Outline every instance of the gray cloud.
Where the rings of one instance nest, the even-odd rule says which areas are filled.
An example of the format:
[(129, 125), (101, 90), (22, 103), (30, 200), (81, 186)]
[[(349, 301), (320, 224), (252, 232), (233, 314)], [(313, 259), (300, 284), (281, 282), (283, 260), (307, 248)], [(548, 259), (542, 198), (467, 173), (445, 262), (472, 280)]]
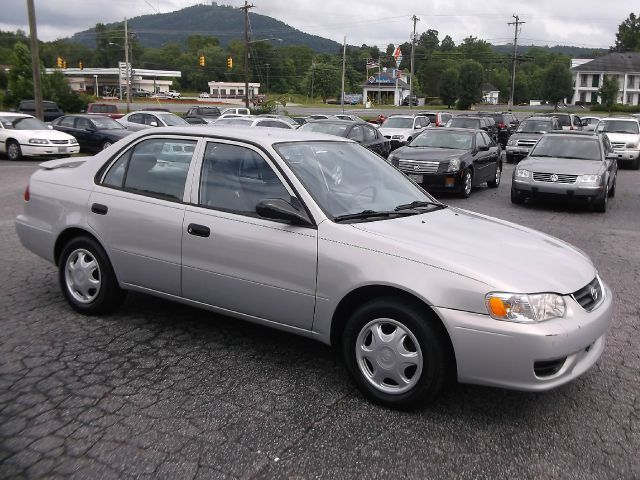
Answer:
[[(617, 27), (639, 4), (630, 0), (610, 2), (604, 7), (601, 0), (511, 0), (486, 0), (479, 2), (456, 0), (442, 0), (403, 2), (374, 2), (370, 0), (325, 0), (321, 2), (308, 0), (253, 0), (253, 12), (274, 17), (300, 30), (342, 42), (343, 35), (347, 35), (347, 42), (356, 45), (365, 44), (384, 47), (388, 44), (408, 41), (412, 26), (410, 16), (415, 13), (420, 19), (417, 28), (419, 33), (431, 28), (440, 31), (440, 38), (448, 34), (458, 43), (464, 38), (471, 35), (499, 44), (511, 42), (514, 27), (507, 26), (512, 14), (518, 14), (526, 23), (521, 29), (522, 44), (564, 44), (591, 47), (608, 47), (614, 43)], [(45, 41), (69, 36), (76, 32), (93, 26), (98, 22), (110, 23), (128, 17), (171, 11), (202, 2), (190, 0), (61, 0), (36, 0), (39, 37)], [(26, 1), (22, 0), (2, 0), (2, 16), (0, 28), (4, 30), (27, 29)], [(226, 0), (218, 3), (241, 6), (244, 0)]]

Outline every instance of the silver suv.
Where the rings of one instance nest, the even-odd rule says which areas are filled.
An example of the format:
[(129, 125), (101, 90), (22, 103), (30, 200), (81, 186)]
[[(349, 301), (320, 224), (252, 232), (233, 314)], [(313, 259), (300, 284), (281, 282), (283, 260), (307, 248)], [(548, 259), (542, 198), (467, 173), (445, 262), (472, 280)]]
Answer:
[(629, 162), (634, 169), (640, 169), (640, 125), (639, 120), (632, 118), (604, 118), (596, 125), (596, 133), (606, 133), (610, 140), (619, 161)]

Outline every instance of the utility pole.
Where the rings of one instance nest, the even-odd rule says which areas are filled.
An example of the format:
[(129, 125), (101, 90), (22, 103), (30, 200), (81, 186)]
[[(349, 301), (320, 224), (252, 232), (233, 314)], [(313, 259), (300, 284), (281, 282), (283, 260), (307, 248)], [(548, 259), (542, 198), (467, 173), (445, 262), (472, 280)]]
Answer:
[(128, 27), (127, 20), (125, 16), (124, 21), (124, 43), (125, 53), (126, 75), (126, 110), (128, 114), (130, 112), (131, 94), (131, 80), (130, 75), (129, 52)]
[(311, 65), (312, 70), (312, 74), (311, 91), (311, 101), (313, 104), (314, 100), (314, 81), (315, 67), (315, 63), (316, 62), (312, 61), (312, 67)]
[(249, 44), (248, 17), (249, 9), (254, 7), (254, 5), (249, 5), (247, 0), (245, 0), (245, 5), (239, 8), (244, 11), (244, 26), (245, 48), (244, 74), (245, 80), (245, 106), (248, 110), (249, 106)]
[(341, 102), (342, 112), (344, 115), (344, 111), (345, 79), (346, 57), (346, 36), (344, 36), (343, 45), (343, 54), (342, 71), (341, 94)]
[(413, 29), (411, 49), (411, 55), (410, 74), (409, 83), (410, 87), (409, 100), (409, 109), (412, 110), (413, 96), (413, 87), (412, 82), (414, 71), (414, 58), (415, 46), (416, 26), (416, 22), (420, 20), (415, 14), (412, 17), (413, 25)]
[(267, 76), (266, 91), (267, 96), (269, 93), (269, 77), (270, 65), (269, 63), (265, 63), (265, 65), (267, 69)]
[(41, 85), (39, 49), (37, 35), (35, 9), (33, 0), (27, 0), (28, 17), (30, 32), (30, 37), (33, 80), (35, 108), (35, 116), (41, 120), (44, 119), (43, 115), (42, 92)]
[(512, 68), (511, 89), (509, 102), (508, 107), (509, 111), (513, 108), (514, 100), (515, 81), (516, 73), (517, 46), (517, 43), (519, 26), (527, 22), (519, 21), (519, 15), (512, 15), (516, 22), (509, 22), (508, 25), (515, 25), (514, 41), (512, 61)]

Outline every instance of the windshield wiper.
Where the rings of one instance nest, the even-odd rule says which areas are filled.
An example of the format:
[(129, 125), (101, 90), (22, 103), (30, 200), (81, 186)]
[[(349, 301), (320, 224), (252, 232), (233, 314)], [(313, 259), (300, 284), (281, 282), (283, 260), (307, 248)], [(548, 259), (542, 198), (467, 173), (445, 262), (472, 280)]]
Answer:
[(437, 207), (440, 209), (447, 208), (447, 205), (438, 202), (426, 201), (414, 201), (407, 204), (403, 204), (396, 206), (394, 210), (395, 212), (414, 209), (422, 207), (428, 207), (432, 206)]
[(403, 212), (395, 211), (384, 211), (368, 210), (364, 210), (358, 213), (339, 215), (334, 217), (334, 222), (339, 222), (349, 220), (365, 219), (369, 218), (382, 217), (388, 217), (392, 215), (413, 215), (419, 213), (414, 211), (413, 212), (409, 211)]

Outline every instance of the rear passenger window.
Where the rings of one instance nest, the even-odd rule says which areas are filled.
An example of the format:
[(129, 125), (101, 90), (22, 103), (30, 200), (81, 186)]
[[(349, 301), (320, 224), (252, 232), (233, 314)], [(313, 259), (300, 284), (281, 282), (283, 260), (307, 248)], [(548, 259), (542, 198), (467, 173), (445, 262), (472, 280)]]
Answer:
[(156, 138), (141, 142), (115, 162), (111, 167), (104, 178), (103, 185), (123, 189), (131, 192), (172, 201), (182, 201), (184, 193), (187, 175), (197, 142), (193, 140), (171, 139), (160, 139)]
[(257, 216), (256, 206), (261, 200), (279, 198), (290, 202), (291, 196), (271, 167), (260, 154), (250, 149), (236, 145), (210, 142), (207, 146), (203, 163), (200, 182), (199, 201), (201, 206), (248, 215)]
[(371, 142), (375, 141), (377, 137), (376, 135), (376, 131), (372, 128), (367, 126), (363, 126), (365, 143), (366, 142)]

